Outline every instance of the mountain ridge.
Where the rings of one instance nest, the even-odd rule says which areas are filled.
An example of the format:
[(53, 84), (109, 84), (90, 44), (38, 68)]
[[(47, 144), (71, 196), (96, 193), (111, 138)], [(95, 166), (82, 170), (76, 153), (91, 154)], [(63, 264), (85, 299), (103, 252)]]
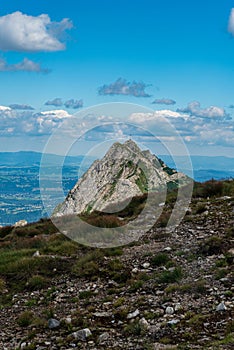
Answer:
[(134, 197), (150, 192), (159, 192), (166, 191), (168, 184), (175, 189), (180, 184), (187, 184), (191, 179), (182, 173), (170, 168), (162, 161), (147, 150), (142, 151), (133, 140), (128, 140), (122, 144), (118, 142), (113, 144), (101, 160), (96, 160), (68, 194), (64, 202), (55, 209), (53, 216), (58, 216), (78, 214), (86, 212), (91, 212), (95, 210), (102, 211), (111, 211), (115, 212), (121, 209), (121, 204)]

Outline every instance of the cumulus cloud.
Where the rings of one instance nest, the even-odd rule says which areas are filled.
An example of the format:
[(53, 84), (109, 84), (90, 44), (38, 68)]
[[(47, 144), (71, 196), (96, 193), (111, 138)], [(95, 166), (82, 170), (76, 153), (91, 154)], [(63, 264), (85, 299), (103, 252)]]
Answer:
[(45, 118), (49, 118), (58, 119), (56, 120), (64, 119), (72, 116), (66, 111), (61, 109), (62, 110), (58, 110), (44, 111), (39, 113), (39, 115), (41, 115)]
[(11, 110), (11, 108), (6, 106), (0, 106), (0, 112), (9, 111)]
[(78, 100), (71, 99), (67, 101), (64, 104), (66, 108), (78, 109), (83, 107), (83, 101), (82, 99)]
[(48, 69), (42, 68), (40, 64), (32, 61), (26, 58), (22, 61), (22, 62), (14, 64), (8, 64), (4, 59), (0, 59), (0, 71), (3, 72), (15, 72), (20, 71), (31, 72), (44, 73), (48, 73), (50, 72)]
[(53, 106), (58, 107), (63, 105), (63, 102), (61, 98), (56, 98), (52, 100), (49, 100), (46, 102), (45, 103), (46, 106)]
[(28, 110), (22, 111), (18, 111), (4, 106), (0, 106), (0, 135), (9, 136), (15, 136), (19, 135), (30, 136), (37, 136), (48, 135), (52, 133), (59, 126), (66, 120), (72, 116), (66, 111), (64, 110), (58, 110), (46, 111), (38, 113)]
[(130, 115), (129, 120), (133, 122), (142, 123), (153, 122), (151, 121), (156, 122), (160, 119), (165, 118), (169, 119), (180, 118), (186, 118), (186, 116), (184, 116), (177, 112), (175, 112), (171, 110), (158, 110), (151, 113), (135, 113)]
[(176, 104), (176, 101), (171, 99), (163, 98), (161, 99), (156, 99), (151, 103), (154, 104), (159, 104), (168, 105), (172, 105)]
[(206, 108), (201, 108), (200, 102), (196, 101), (192, 101), (194, 102), (189, 103), (187, 107), (183, 108), (177, 109), (177, 113), (178, 112), (186, 113), (193, 117), (196, 117), (208, 119), (229, 119), (230, 117), (223, 108), (215, 106), (211, 106)]
[(65, 44), (60, 40), (65, 31), (70, 29), (74, 26), (69, 19), (65, 18), (60, 22), (53, 22), (47, 14), (42, 14), (38, 16), (32, 16), (24, 14), (19, 11), (0, 17), (0, 50), (7, 51), (30, 52), (38, 52), (45, 51), (47, 52), (60, 51), (65, 49)]
[(230, 32), (233, 36), (234, 34), (234, 7), (233, 9), (232, 7), (231, 12), (229, 17), (228, 28), (229, 34)]
[(115, 82), (110, 84), (106, 84), (98, 88), (98, 94), (101, 95), (128, 95), (138, 97), (150, 97), (150, 95), (149, 94), (145, 92), (145, 90), (149, 85), (148, 85), (143, 82), (138, 82), (134, 81), (129, 83), (126, 79), (120, 78), (115, 81)]
[(11, 104), (9, 107), (14, 110), (34, 110), (34, 108), (32, 106), (24, 104)]

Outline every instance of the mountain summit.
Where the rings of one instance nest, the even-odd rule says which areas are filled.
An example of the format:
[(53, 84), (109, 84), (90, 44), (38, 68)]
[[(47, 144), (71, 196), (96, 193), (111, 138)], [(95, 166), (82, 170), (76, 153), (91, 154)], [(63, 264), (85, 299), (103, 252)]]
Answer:
[(177, 172), (169, 167), (163, 162), (148, 150), (141, 150), (134, 141), (129, 140), (122, 144), (118, 142), (114, 143), (105, 155), (101, 160), (96, 160), (68, 194), (64, 202), (55, 209), (53, 216), (59, 216), (84, 213), (90, 213), (95, 210), (107, 212), (112, 212), (121, 210), (121, 203), (126, 205), (126, 201), (130, 201), (132, 197), (141, 195), (150, 192), (159, 192), (165, 190), (167, 187), (174, 188), (178, 187), (178, 183), (187, 183), (189, 179), (186, 175)]

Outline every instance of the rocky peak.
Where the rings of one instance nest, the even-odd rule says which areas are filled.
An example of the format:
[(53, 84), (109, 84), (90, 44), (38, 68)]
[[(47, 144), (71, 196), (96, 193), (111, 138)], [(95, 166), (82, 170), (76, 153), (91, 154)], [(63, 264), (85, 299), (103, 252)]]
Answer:
[(148, 150), (142, 151), (135, 142), (130, 139), (122, 144), (118, 142), (113, 144), (102, 159), (94, 162), (86, 173), (82, 176), (74, 187), (69, 193), (63, 203), (56, 208), (54, 215), (58, 216), (74, 214), (78, 214), (95, 210), (104, 211), (111, 207), (115, 207), (135, 196), (141, 195), (144, 193), (164, 190), (168, 183), (171, 183), (174, 187), (178, 186), (178, 179), (188, 182), (188, 178), (184, 174), (178, 173), (174, 170), (169, 168)]

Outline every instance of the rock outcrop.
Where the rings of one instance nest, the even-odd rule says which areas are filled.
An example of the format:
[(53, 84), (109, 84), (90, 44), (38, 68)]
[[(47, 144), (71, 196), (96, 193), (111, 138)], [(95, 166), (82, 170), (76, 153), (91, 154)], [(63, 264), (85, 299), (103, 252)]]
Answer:
[(169, 185), (172, 188), (178, 187), (178, 184), (185, 184), (191, 181), (187, 176), (170, 168), (148, 150), (142, 151), (133, 140), (129, 140), (122, 144), (117, 142), (112, 145), (104, 157), (100, 160), (96, 160), (89, 169), (79, 180), (72, 190), (68, 194), (64, 202), (55, 209), (53, 216), (59, 216), (84, 213), (90, 213), (95, 210), (109, 212), (115, 212), (122, 209), (123, 204), (126, 205), (126, 201), (130, 201), (132, 197), (144, 194), (150, 192), (158, 192), (166, 190)]

